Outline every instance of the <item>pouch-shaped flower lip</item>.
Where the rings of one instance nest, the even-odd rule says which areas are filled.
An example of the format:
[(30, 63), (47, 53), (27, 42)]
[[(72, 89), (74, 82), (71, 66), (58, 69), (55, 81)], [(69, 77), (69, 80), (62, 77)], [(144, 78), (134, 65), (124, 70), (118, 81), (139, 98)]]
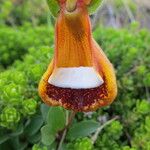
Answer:
[(78, 0), (74, 11), (69, 13), (66, 7), (66, 1), (60, 0), (61, 8), (60, 15), (58, 16), (55, 28), (55, 50), (54, 57), (52, 61), (44, 75), (41, 80), (39, 86), (39, 93), (41, 97), (44, 102), (51, 106), (62, 106), (67, 109), (71, 109), (75, 111), (91, 111), (95, 110), (100, 107), (108, 105), (115, 99), (117, 93), (117, 89), (116, 80), (113, 67), (101, 49), (92, 37), (92, 34), (90, 21), (84, 0)]

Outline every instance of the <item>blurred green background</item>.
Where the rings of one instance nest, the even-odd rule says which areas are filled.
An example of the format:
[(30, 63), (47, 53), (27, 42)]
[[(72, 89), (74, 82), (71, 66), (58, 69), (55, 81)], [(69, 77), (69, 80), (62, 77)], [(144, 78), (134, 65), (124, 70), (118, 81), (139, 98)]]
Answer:
[[(106, 0), (91, 18), (93, 29), (93, 34), (96, 40), (101, 46), (114, 66), (116, 71), (118, 86), (118, 96), (115, 102), (110, 106), (100, 109), (95, 112), (87, 113), (77, 113), (72, 124), (68, 130), (66, 138), (61, 147), (62, 150), (150, 150), (150, 30), (150, 0)], [(41, 102), (37, 91), (38, 83), (53, 55), (54, 40), (54, 24), (55, 20), (51, 15), (45, 0), (0, 0), (0, 150), (56, 150), (60, 142), (59, 131), (56, 134), (51, 132), (48, 125), (52, 124), (56, 127), (55, 120), (48, 118), (58, 118), (59, 123), (65, 110), (58, 108), (52, 109)], [(93, 143), (92, 139), (99, 127), (103, 127), (101, 131), (98, 135)], [(55, 111), (59, 113), (51, 113)], [(115, 116), (116, 119), (112, 120)]]

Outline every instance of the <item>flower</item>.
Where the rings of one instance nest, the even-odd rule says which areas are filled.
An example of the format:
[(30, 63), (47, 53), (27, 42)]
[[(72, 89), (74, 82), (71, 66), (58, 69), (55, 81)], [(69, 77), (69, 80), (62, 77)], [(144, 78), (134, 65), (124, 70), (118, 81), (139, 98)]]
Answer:
[(91, 27), (90, 20), (87, 8), (91, 0), (59, 0), (60, 10), (59, 14), (57, 18), (55, 29), (55, 50), (54, 57), (45, 73), (42, 78), (39, 85), (39, 94), (43, 101), (47, 104), (51, 106), (62, 106), (67, 109), (70, 109), (76, 111), (93, 111), (100, 107), (106, 106), (113, 102), (115, 98), (117, 93), (117, 89), (115, 73), (112, 65), (104, 53), (94, 39), (93, 40)]

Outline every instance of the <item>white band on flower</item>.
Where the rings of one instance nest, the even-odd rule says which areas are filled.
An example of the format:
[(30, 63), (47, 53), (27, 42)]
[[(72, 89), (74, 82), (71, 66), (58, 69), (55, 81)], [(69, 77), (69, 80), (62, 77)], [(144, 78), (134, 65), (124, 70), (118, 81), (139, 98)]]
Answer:
[(85, 89), (94, 88), (99, 86), (103, 84), (104, 82), (101, 76), (97, 73), (96, 72), (93, 67), (70, 67), (68, 68), (58, 68), (54, 70), (48, 81), (48, 83), (49, 83), (55, 86), (63, 88), (83, 89)]

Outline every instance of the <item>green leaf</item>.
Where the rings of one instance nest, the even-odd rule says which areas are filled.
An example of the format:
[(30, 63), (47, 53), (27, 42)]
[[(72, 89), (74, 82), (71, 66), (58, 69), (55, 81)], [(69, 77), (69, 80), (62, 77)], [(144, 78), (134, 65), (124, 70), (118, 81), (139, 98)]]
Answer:
[(48, 110), (49, 112), (50, 107), (44, 104), (41, 104), (41, 109), (40, 107), (42, 115), (44, 121), (46, 121), (47, 116), (48, 114)]
[(20, 150), (26, 150), (27, 149), (28, 143), (21, 143), (19, 148), (17, 149)]
[(98, 122), (89, 120), (90, 121), (84, 121), (77, 123), (72, 126), (68, 132), (67, 137), (68, 138), (72, 140), (78, 138), (85, 137), (96, 131), (97, 129), (100, 125)]
[(52, 130), (56, 132), (63, 129), (65, 126), (66, 119), (65, 118), (65, 113), (63, 109), (64, 108), (58, 107), (51, 107), (48, 113), (47, 119), (47, 123), (52, 127)]
[(52, 130), (50, 125), (46, 125), (41, 128), (42, 140), (41, 140), (43, 144), (48, 145), (46, 146), (50, 146), (55, 140), (55, 135), (56, 133), (52, 131), (54, 130)]
[(12, 146), (15, 150), (19, 150), (20, 146), (21, 142), (20, 144), (19, 137), (18, 136), (16, 137), (12, 137), (10, 140), (10, 142)]
[(51, 107), (49, 110), (47, 117), (47, 126), (46, 124), (43, 128), (42, 126), (41, 132), (42, 136), (42, 143), (48, 146), (52, 144), (55, 140), (56, 133), (60, 130), (62, 130), (65, 126), (65, 113), (63, 109), (64, 108), (58, 107)]
[(13, 149), (11, 145), (9, 144), (7, 143), (9, 142), (5, 142), (5, 143), (0, 144), (0, 150), (10, 150), (11, 149), (12, 150)]
[(58, 14), (60, 9), (59, 5), (57, 1), (58, 0), (47, 0), (48, 5), (51, 13), (54, 17), (57, 17)]
[(43, 123), (43, 119), (42, 116), (36, 115), (38, 116), (33, 117), (30, 123), (26, 128), (25, 130), (25, 134), (29, 135), (27, 136), (31, 136), (35, 134), (36, 134), (41, 127)]
[(48, 150), (56, 150), (57, 149), (57, 145), (58, 143), (57, 142), (53, 142), (50, 146), (47, 146)]
[(0, 135), (0, 144), (4, 143), (6, 141), (10, 138), (8, 135)]
[(102, 0), (91, 0), (90, 5), (89, 3), (88, 8), (89, 14), (91, 14), (95, 13), (95, 12), (100, 6), (102, 2)]
[(27, 147), (28, 143), (26, 141), (22, 142), (19, 140), (19, 136), (15, 136), (17, 137), (12, 137), (9, 142), (10, 142), (10, 145), (14, 148), (12, 149), (19, 150), (25, 150)]
[(32, 136), (28, 137), (28, 139), (27, 140), (31, 143), (35, 144), (39, 142), (41, 138), (41, 132), (39, 132), (37, 133)]
[(12, 137), (14, 136), (17, 136), (23, 133), (24, 127), (23, 128), (23, 123), (20, 123), (16, 130), (10, 134), (8, 135)]

